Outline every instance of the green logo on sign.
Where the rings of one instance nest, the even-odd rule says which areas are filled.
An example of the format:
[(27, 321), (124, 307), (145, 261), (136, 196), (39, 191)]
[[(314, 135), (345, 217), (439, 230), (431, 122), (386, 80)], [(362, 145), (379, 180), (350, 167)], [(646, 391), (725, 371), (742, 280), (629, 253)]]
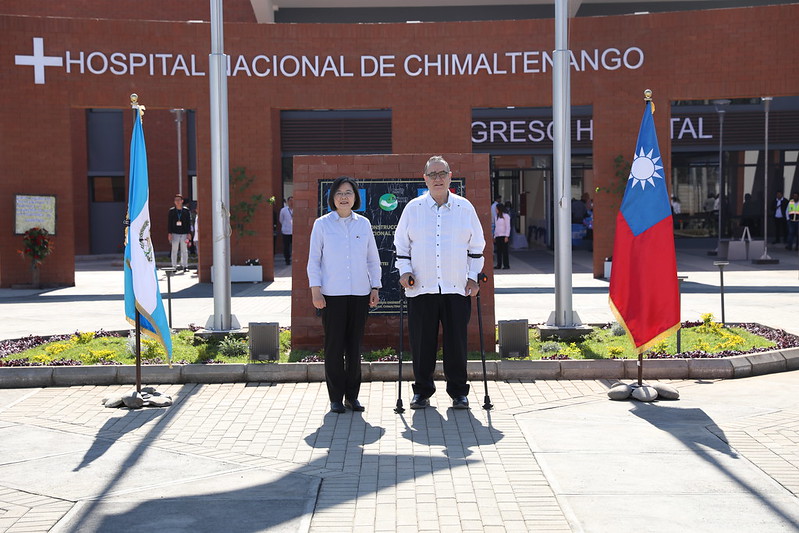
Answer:
[(381, 196), (379, 200), (379, 206), (382, 210), (387, 211), (391, 211), (395, 210), (398, 206), (397, 198), (394, 194), (388, 193)]

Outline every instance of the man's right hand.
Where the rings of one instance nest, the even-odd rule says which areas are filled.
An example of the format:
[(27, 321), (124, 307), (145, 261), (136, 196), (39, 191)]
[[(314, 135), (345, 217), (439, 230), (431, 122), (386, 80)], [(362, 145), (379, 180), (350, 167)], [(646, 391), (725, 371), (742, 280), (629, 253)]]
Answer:
[(410, 280), (412, 277), (412, 273), (405, 273), (400, 277), (399, 282), (402, 287), (406, 289), (410, 289), (412, 286)]
[(168, 242), (171, 242), (172, 238), (172, 234), (170, 232), (168, 235)]

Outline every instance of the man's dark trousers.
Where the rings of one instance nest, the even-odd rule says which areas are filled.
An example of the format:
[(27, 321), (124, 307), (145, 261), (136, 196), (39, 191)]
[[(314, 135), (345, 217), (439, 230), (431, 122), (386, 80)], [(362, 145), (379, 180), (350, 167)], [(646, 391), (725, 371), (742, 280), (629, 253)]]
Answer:
[(471, 297), (454, 294), (425, 294), (408, 298), (409, 339), (413, 356), (413, 365), (415, 380), (413, 387), (414, 393), (426, 398), (431, 396), (436, 390), (433, 377), (435, 371), (439, 324), (443, 326), (443, 363), (448, 395), (453, 398), (468, 395), (469, 389), (467, 382), (467, 328), (471, 312)]
[(291, 263), (292, 253), (292, 247), (293, 235), (289, 234), (282, 234), (283, 244), (283, 252), (286, 266)]

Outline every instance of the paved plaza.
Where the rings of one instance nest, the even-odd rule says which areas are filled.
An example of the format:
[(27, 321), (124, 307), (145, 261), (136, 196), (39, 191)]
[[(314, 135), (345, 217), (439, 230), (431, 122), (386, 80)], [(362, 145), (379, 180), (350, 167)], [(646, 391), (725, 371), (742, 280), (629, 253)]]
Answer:
[[(622, 530), (713, 532), (759, 532), (799, 531), (799, 371), (732, 380), (695, 380), (670, 382), (682, 393), (680, 401), (647, 403), (608, 401), (609, 380), (512, 380), (488, 383), (494, 410), (482, 410), (483, 383), (472, 383), (471, 411), (452, 410), (442, 389), (433, 398), (433, 408), (395, 414), (396, 382), (365, 382), (360, 397), (367, 409), (364, 413), (329, 414), (324, 383), (177, 384), (156, 386), (176, 401), (169, 409), (104, 409), (101, 399), (130, 390), (130, 386), (0, 389), (0, 532), (112, 532), (142, 530), (174, 532), (345, 531), (507, 531), (616, 532)], [(40, 293), (0, 290), (0, 338), (95, 329), (124, 329), (120, 271), (104, 262), (81, 261), (75, 287)], [(785, 253), (778, 265), (730, 264), (725, 271), (727, 321), (756, 321), (799, 333), (799, 321), (789, 313), (799, 295), (799, 257)], [(496, 276), (498, 320), (525, 317), (532, 322), (544, 321), (554, 303), (551, 253), (527, 250), (511, 256), (511, 270)], [(699, 242), (679, 250), (680, 274), (689, 276), (683, 284), (683, 320), (692, 320), (707, 312), (720, 313), (719, 274)], [(291, 278), (280, 269), (273, 283), (234, 285), (233, 310), (241, 320), (289, 322)], [(574, 307), (586, 322), (608, 322), (607, 282), (590, 277), (588, 252), (575, 252)], [(173, 320), (175, 327), (204, 322), (213, 307), (209, 287), (187, 274), (173, 278)], [(402, 385), (406, 408), (411, 385)]]

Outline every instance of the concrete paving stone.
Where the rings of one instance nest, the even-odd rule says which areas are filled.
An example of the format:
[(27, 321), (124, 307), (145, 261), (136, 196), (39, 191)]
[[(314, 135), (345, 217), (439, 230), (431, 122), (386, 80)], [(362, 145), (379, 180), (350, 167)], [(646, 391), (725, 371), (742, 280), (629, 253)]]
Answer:
[[(150, 384), (168, 384), (181, 383), (182, 365), (174, 364), (170, 369), (169, 365), (140, 365), (141, 379), (141, 383), (145, 385)], [(136, 365), (121, 365), (117, 367), (117, 382), (123, 384), (136, 384)]]
[(440, 529), (441, 533), (462, 533), (464, 530), (462, 524), (459, 522), (458, 524), (448, 525), (441, 525)]
[(2, 367), (0, 370), (0, 389), (7, 388), (42, 387), (53, 386), (53, 369), (56, 367)]
[(561, 372), (560, 361), (554, 360), (518, 361), (504, 359), (497, 362), (497, 375), (498, 379), (507, 380), (523, 380), (538, 379), (542, 380), (553, 379), (557, 379), (561, 377)]
[(777, 372), (781, 372), (787, 370), (787, 364), (785, 359), (779, 351), (773, 352), (765, 352), (751, 355), (747, 357), (752, 366), (752, 375), (762, 375)]
[(584, 379), (615, 378), (619, 379), (624, 377), (624, 362), (620, 360), (605, 359), (607, 360), (564, 360), (560, 361), (561, 379)]
[(689, 364), (690, 378), (695, 379), (728, 379), (734, 377), (733, 368), (730, 362), (725, 359), (705, 359), (693, 358), (688, 360)]
[(753, 369), (751, 361), (747, 356), (733, 356), (728, 359), (733, 368), (733, 378), (739, 378), (750, 377), (753, 373)]
[(245, 377), (248, 382), (260, 382), (264, 383), (273, 382), (277, 383), (303, 381), (307, 380), (307, 363), (297, 363), (275, 364), (267, 363), (265, 364), (250, 364), (246, 366)]
[(52, 373), (52, 385), (59, 387), (78, 385), (111, 385), (117, 382), (117, 366), (58, 366), (53, 368)]
[(790, 349), (786, 349), (781, 351), (782, 356), (786, 359), (786, 370), (790, 371), (799, 369), (799, 348), (794, 348)]
[(318, 382), (325, 381), (324, 363), (317, 363), (313, 362), (311, 363), (307, 363), (307, 375), (306, 379), (310, 382)]
[[(643, 375), (645, 380), (668, 379), (685, 379), (689, 377), (690, 372), (688, 359), (643, 359)], [(637, 359), (628, 359), (623, 360), (624, 368), (624, 379), (637, 380), (638, 374), (638, 363)]]
[[(757, 493), (717, 494), (695, 494), (689, 499), (666, 493), (632, 495), (626, 501), (599, 494), (588, 496), (566, 496), (569, 504), (580, 517), (587, 517), (582, 521), (586, 531), (607, 531), (609, 525), (623, 521), (625, 528), (636, 529), (644, 528), (648, 531), (659, 532), (688, 531), (721, 532), (730, 531), (731, 517), (735, 516), (733, 530), (743, 533), (793, 531), (799, 530), (799, 510), (794, 501), (785, 497), (771, 496), (767, 498)], [(758, 511), (753, 513), (741, 513), (744, 508)]]
[(244, 382), (246, 364), (189, 364), (182, 367), (181, 379), (185, 382), (190, 383), (202, 383), (206, 384), (215, 383), (219, 383)]

